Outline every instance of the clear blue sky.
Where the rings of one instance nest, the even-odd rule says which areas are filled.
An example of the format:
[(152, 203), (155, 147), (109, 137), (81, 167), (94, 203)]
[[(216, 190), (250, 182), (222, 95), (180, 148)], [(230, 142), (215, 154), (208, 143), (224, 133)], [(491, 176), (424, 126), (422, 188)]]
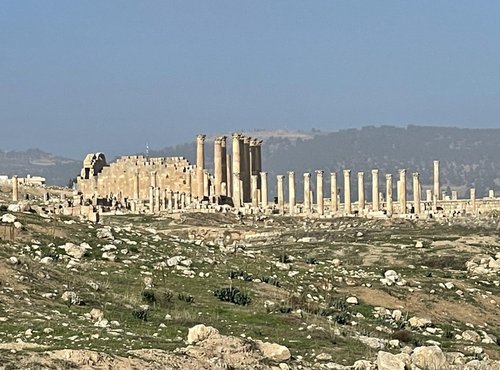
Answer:
[(269, 1), (150, 1), (103, 0), (55, 1), (2, 0), (0, 8), (0, 150), (36, 147), (79, 159), (84, 153), (99, 150), (111, 155), (143, 150), (146, 140), (155, 148), (192, 140), (197, 132), (212, 133), (259, 128), (318, 129), (324, 130), (385, 124), (403, 125), (414, 124), (471, 127), (500, 127), (500, 1)]

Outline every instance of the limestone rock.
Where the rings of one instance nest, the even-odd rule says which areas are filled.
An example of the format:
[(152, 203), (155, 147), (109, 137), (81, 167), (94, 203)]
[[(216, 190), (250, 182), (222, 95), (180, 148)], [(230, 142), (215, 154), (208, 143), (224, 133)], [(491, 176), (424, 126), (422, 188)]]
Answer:
[(188, 344), (194, 344), (198, 342), (200, 342), (209, 338), (214, 335), (218, 335), (219, 334), (218, 330), (210, 326), (206, 326), (202, 324), (199, 324), (189, 329), (187, 340)]
[(472, 330), (466, 330), (461, 334), (462, 336), (462, 338), (466, 341), (474, 342), (475, 343), (481, 341), (481, 339), (480, 335), (476, 332)]
[(346, 299), (346, 303), (356, 305), (358, 304), (358, 299), (355, 297), (350, 297)]
[(15, 222), (17, 218), (13, 215), (8, 213), (6, 214), (4, 214), (1, 219), (1, 222), (6, 223), (13, 223)]
[(419, 318), (415, 316), (409, 319), (409, 323), (412, 328), (423, 328), (431, 325), (433, 323), (429, 320), (424, 318)]
[(397, 357), (397, 356), (387, 352), (381, 351), (379, 351), (377, 355), (377, 362), (376, 360), (377, 368), (379, 370), (405, 370), (405, 363)]
[(289, 349), (285, 346), (274, 343), (265, 342), (257, 341), (258, 349), (263, 353), (264, 357), (277, 362), (283, 362), (289, 360), (291, 356)]
[(411, 356), (412, 361), (414, 366), (422, 369), (435, 370), (441, 370), (446, 368), (446, 358), (442, 351), (439, 347), (435, 346), (416, 347)]

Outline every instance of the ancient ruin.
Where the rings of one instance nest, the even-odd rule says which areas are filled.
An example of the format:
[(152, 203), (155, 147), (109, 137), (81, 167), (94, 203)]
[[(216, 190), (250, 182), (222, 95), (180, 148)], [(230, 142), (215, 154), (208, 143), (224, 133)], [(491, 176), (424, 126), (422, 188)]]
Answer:
[(124, 156), (109, 165), (103, 153), (90, 154), (86, 156), (77, 184), (79, 195), (75, 198), (76, 206), (83, 204), (106, 207), (119, 207), (135, 212), (146, 212), (153, 213), (187, 211), (191, 210), (213, 212), (233, 207), (239, 211), (249, 213), (261, 212), (320, 217), (346, 216), (381, 217), (400, 217), (415, 218), (460, 215), (472, 215), (489, 210), (500, 209), (500, 199), (495, 198), (493, 190), (485, 199), (476, 199), (475, 189), (470, 189), (470, 199), (458, 199), (456, 190), (447, 196), (440, 187), (439, 160), (434, 160), (433, 186), (423, 190), (419, 173), (413, 173), (411, 185), (407, 184), (406, 169), (400, 169), (396, 188), (396, 198), (393, 199), (393, 174), (385, 174), (386, 187), (385, 194), (379, 192), (379, 169), (370, 170), (372, 188), (367, 197), (365, 193), (365, 177), (363, 172), (357, 172), (357, 199), (352, 199), (351, 169), (343, 169), (343, 188), (337, 187), (337, 172), (330, 172), (330, 194), (324, 195), (322, 169), (315, 170), (315, 183), (311, 183), (311, 173), (303, 173), (303, 192), (302, 203), (298, 202), (295, 171), (288, 171), (287, 182), (288, 194), (285, 200), (285, 176), (277, 175), (276, 199), (272, 202), (268, 198), (268, 174), (262, 170), (261, 141), (235, 132), (232, 136), (231, 155), (227, 150), (227, 136), (219, 136), (214, 139), (214, 173), (209, 173), (205, 161), (205, 147), (206, 135), (198, 135), (196, 139), (197, 151), (195, 166), (183, 157), (152, 158), (145, 156)]

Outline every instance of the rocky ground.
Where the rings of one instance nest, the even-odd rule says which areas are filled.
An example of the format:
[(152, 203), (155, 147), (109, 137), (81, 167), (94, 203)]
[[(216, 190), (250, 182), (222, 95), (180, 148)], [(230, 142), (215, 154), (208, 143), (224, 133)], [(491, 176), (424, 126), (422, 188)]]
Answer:
[(484, 215), (480, 218), (424, 221), (394, 220), (371, 220), (355, 218), (309, 219), (274, 216), (246, 216), (241, 219), (233, 214), (179, 214), (167, 216), (127, 215), (104, 216), (98, 225), (74, 218), (43, 214), (37, 205), (10, 208), (5, 196), (0, 209), (1, 226), (15, 228), (15, 240), (0, 240), (0, 369), (38, 368), (135, 369), (195, 368), (204, 369), (406, 369), (500, 369), (500, 275), (500, 218), (498, 214)]

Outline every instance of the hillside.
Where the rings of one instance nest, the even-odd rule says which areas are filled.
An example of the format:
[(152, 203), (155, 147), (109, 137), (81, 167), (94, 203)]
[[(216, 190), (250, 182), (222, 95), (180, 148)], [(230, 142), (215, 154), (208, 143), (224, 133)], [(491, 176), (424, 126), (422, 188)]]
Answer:
[[(435, 127), (409, 126), (405, 128), (387, 126), (375, 127), (371, 126), (360, 129), (349, 129), (328, 133), (317, 133), (302, 137), (296, 137), (292, 140), (279, 134), (273, 136), (268, 134), (263, 146), (263, 166), (270, 174), (270, 189), (272, 194), (276, 174), (284, 174), (290, 170), (296, 171), (298, 179), (306, 171), (313, 172), (318, 169), (323, 169), (327, 173), (348, 168), (352, 170), (352, 175), (359, 171), (364, 171), (366, 186), (370, 185), (370, 171), (374, 168), (379, 168), (381, 181), (385, 173), (397, 174), (399, 168), (406, 168), (408, 174), (419, 171), (423, 186), (431, 186), (433, 160), (440, 159), (441, 181), (443, 188), (448, 188), (458, 191), (460, 196), (464, 196), (470, 187), (476, 187), (478, 196), (486, 196), (488, 189), (500, 189), (500, 129), (470, 129)], [(195, 142), (164, 149), (155, 153), (161, 155), (183, 155), (193, 162), (195, 158)], [(213, 151), (208, 140), (206, 159), (208, 167), (213, 166)], [(260, 137), (258, 132), (247, 134)]]
[(70, 179), (75, 177), (79, 173), (81, 166), (81, 161), (65, 158), (36, 149), (31, 149), (24, 151), (11, 151), (5, 152), (0, 150), (0, 174), (9, 176), (16, 175), (24, 177), (29, 174), (33, 176), (41, 176), (46, 178), (46, 183), (52, 185), (67, 185)]

